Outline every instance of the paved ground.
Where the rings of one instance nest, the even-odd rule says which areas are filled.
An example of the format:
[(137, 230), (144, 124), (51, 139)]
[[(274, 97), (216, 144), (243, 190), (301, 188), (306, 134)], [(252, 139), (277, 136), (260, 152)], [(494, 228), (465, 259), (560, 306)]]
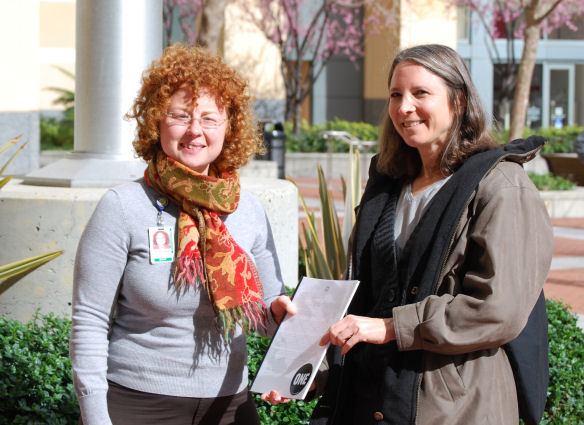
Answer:
[(584, 217), (578, 218), (552, 219), (555, 237), (554, 256), (552, 262), (552, 267), (544, 288), (546, 297), (562, 301), (571, 307), (572, 311), (580, 315), (580, 324), (584, 329)]
[[(578, 314), (580, 326), (584, 329), (584, 217), (578, 218), (552, 219), (555, 237), (554, 254), (551, 270), (545, 285), (544, 290), (546, 297), (551, 299), (560, 300), (569, 306), (571, 311)], [(309, 208), (315, 211), (319, 211), (319, 204), (318, 181), (312, 178), (296, 178), (295, 181)], [(342, 187), (341, 182), (337, 179), (332, 179), (329, 184), (340, 217), (342, 217), (343, 206)], [(304, 211), (300, 208), (300, 221), (305, 220)]]

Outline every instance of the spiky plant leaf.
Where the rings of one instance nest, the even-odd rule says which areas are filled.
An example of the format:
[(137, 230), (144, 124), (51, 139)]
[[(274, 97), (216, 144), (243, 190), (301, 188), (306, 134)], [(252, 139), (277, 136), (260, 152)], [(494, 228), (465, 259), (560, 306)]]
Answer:
[(37, 267), (57, 257), (63, 253), (61, 249), (60, 251), (56, 251), (21, 260), (1, 266), (0, 267), (0, 280), (4, 280), (17, 275), (24, 273)]
[[(12, 154), (12, 155), (0, 169), (0, 175), (2, 175), (8, 166), (14, 159), (24, 148), (28, 144), (28, 140), (20, 146), (15, 153)], [(0, 150), (0, 155), (3, 155), (5, 153), (19, 141), (22, 135), (20, 135), (10, 140), (4, 144)]]
[(6, 176), (0, 180), (0, 189), (6, 185), (12, 178), (14, 176)]

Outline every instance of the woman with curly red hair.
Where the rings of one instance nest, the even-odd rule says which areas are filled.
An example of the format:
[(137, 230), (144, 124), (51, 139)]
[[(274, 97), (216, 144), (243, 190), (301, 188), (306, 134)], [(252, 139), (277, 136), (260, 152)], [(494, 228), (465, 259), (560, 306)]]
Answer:
[[(286, 312), (293, 314), (295, 310), (285, 292), (270, 227), (262, 206), (251, 194), (241, 188), (237, 169), (263, 149), (251, 112), (251, 101), (245, 81), (220, 59), (201, 49), (178, 44), (171, 47), (144, 73), (142, 87), (128, 116), (137, 120), (138, 128), (134, 146), (138, 155), (149, 163), (143, 179), (110, 189), (100, 201), (81, 238), (75, 264), (72, 329), (70, 355), (83, 424), (259, 424), (259, 419), (247, 387), (246, 346), (245, 332), (254, 328), (269, 336)], [(158, 249), (154, 246), (155, 236), (161, 230), (170, 235), (170, 249)]]

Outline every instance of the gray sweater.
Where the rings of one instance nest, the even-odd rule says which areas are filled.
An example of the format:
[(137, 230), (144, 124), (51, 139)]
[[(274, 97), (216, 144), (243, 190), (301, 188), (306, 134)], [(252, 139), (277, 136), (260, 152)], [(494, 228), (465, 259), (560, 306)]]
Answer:
[[(172, 282), (173, 263), (150, 264), (149, 255), (148, 228), (157, 225), (157, 210), (153, 203), (160, 195), (141, 180), (119, 186), (108, 191), (99, 203), (80, 240), (75, 265), (73, 299), (73, 326), (70, 344), (70, 352), (75, 388), (85, 425), (111, 424), (107, 410), (106, 394), (109, 380), (129, 388), (145, 392), (186, 397), (211, 397), (231, 395), (241, 391), (247, 386), (247, 361), (246, 338), (239, 328), (226, 342), (219, 327), (213, 308), (204, 289), (196, 286), (178, 294)], [(267, 306), (285, 290), (269, 224), (262, 206), (250, 193), (242, 190), (238, 209), (223, 221), (236, 242), (251, 256), (260, 274)], [(176, 227), (178, 208), (172, 202), (163, 213), (164, 225)], [(268, 334), (273, 333), (275, 326), (270, 316)]]

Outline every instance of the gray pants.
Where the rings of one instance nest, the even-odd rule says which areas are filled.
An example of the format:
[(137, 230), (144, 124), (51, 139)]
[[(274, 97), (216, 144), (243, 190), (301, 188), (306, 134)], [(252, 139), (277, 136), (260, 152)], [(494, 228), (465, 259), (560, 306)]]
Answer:
[(114, 425), (261, 425), (255, 405), (250, 393), (247, 389), (235, 395), (215, 398), (195, 398), (170, 396), (141, 392), (124, 387), (110, 381), (107, 397), (109, 415)]

